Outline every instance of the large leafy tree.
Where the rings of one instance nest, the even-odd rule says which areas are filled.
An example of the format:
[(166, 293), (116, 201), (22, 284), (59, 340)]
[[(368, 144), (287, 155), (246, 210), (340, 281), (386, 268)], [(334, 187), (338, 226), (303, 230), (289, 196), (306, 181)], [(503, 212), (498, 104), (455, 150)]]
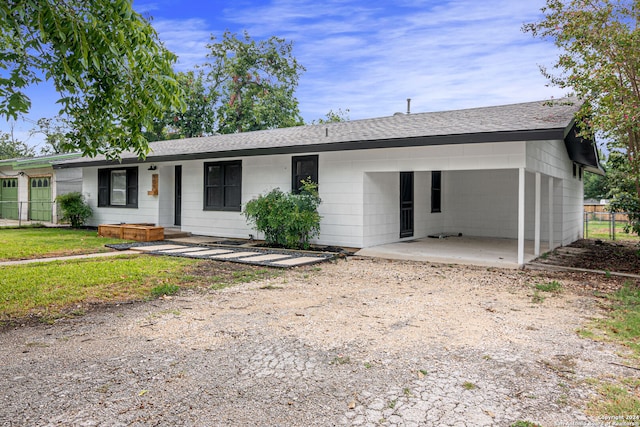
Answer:
[(215, 118), (215, 112), (217, 96), (213, 88), (206, 84), (202, 70), (182, 72), (177, 73), (178, 81), (184, 94), (185, 109), (181, 111), (168, 111), (160, 118), (154, 120), (154, 126), (147, 130), (146, 136), (151, 141), (169, 139), (188, 138), (207, 135), (214, 132), (216, 123)]
[(173, 114), (170, 118), (171, 122), (170, 126), (178, 132), (181, 137), (188, 138), (210, 134), (214, 131), (215, 125), (215, 105), (217, 96), (213, 88), (207, 87), (204, 81), (203, 70), (185, 72), (179, 74), (179, 81), (185, 94), (186, 107), (184, 111)]
[(72, 146), (87, 155), (105, 154), (110, 158), (116, 157), (124, 150), (131, 149), (143, 157), (148, 151), (148, 144), (143, 134), (144, 129), (153, 126), (153, 120), (169, 109), (182, 110), (181, 90), (171, 68), (176, 58), (161, 44), (155, 31), (146, 20), (132, 9), (131, 0), (5, 0), (0, 3), (0, 114), (10, 119), (29, 111), (32, 102), (25, 93), (26, 88), (43, 80), (51, 81), (60, 95), (60, 112), (68, 117), (71, 129), (67, 135)]
[(217, 110), (217, 131), (221, 133), (231, 133), (294, 126), (303, 124), (295, 94), (300, 75), (305, 69), (292, 55), (293, 45), (281, 38), (273, 36), (266, 40), (255, 41), (245, 32), (242, 38), (227, 31), (219, 42), (212, 36), (212, 43), (207, 45), (209, 51), (208, 62), (202, 66), (206, 71), (214, 91), (219, 94), (219, 102)]
[(640, 30), (640, 2), (636, 0), (547, 0), (546, 5), (542, 10), (544, 17), (541, 21), (525, 25), (523, 29), (536, 36), (552, 40), (562, 50), (554, 67), (555, 71), (543, 68), (543, 73), (555, 85), (575, 91), (576, 95), (584, 101), (578, 117), (587, 127), (601, 133), (609, 142), (609, 150), (624, 152), (626, 167), (632, 179), (631, 195), (636, 201), (640, 199)]
[(606, 177), (595, 173), (585, 172), (584, 177), (584, 199), (603, 199), (608, 197), (609, 192)]

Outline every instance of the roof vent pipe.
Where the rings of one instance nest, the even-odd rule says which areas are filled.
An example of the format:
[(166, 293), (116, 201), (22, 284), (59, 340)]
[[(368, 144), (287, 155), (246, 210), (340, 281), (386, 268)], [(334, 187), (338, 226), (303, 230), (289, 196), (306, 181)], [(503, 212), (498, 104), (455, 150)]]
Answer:
[(410, 108), (411, 98), (407, 98), (407, 114), (408, 114), (412, 113), (410, 112)]

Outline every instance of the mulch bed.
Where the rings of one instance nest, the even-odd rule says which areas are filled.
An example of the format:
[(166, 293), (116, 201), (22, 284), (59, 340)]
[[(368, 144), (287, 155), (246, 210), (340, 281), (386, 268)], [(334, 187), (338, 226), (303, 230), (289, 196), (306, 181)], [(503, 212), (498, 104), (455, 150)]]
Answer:
[(606, 241), (590, 239), (581, 239), (567, 246), (569, 248), (577, 248), (581, 250), (570, 257), (556, 258), (553, 259), (553, 264), (571, 267), (625, 273), (640, 274), (640, 242), (628, 241)]

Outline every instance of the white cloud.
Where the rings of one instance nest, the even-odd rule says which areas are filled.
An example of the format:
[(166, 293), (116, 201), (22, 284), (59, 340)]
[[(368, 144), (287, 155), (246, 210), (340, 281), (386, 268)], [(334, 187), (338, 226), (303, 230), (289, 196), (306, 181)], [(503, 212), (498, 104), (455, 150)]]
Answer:
[(542, 1), (514, 2), (510, 0), (496, 0), (481, 2), (466, 0), (435, 2), (405, 1), (394, 7), (379, 7), (377, 3), (358, 3), (333, 0), (319, 6), (317, 2), (281, 0), (250, 10), (228, 12), (226, 18), (256, 37), (280, 35), (294, 42), (294, 54), (307, 70), (301, 81), (298, 93), (301, 109), (307, 121), (322, 116), (330, 109), (350, 108), (352, 118), (386, 115), (405, 108), (406, 98), (413, 98), (413, 111), (426, 111), (531, 100), (561, 95), (557, 89), (546, 88), (544, 79), (538, 71), (537, 63), (550, 63), (555, 55), (554, 46), (533, 39), (520, 30), (523, 23), (537, 19)]
[(136, 10), (146, 16), (157, 15), (151, 21), (165, 45), (179, 56), (177, 70), (184, 71), (204, 62), (211, 34), (220, 37), (226, 29), (239, 34), (246, 29), (253, 38), (266, 38), (275, 34), (294, 43), (294, 55), (307, 70), (302, 76), (297, 93), (301, 111), (306, 121), (322, 117), (331, 109), (350, 109), (351, 119), (389, 115), (406, 109), (406, 98), (412, 98), (412, 112), (474, 107), (535, 100), (564, 95), (561, 89), (549, 87), (537, 68), (539, 64), (552, 65), (558, 52), (551, 42), (540, 41), (521, 31), (522, 23), (539, 20), (544, 0), (515, 1), (511, 0), (402, 0), (394, 2), (372, 2), (368, 0), (329, 0), (319, 3), (315, 0), (275, 0), (260, 2), (237, 0), (217, 9), (210, 3), (206, 11), (201, 11), (203, 4), (189, 12), (187, 3), (174, 18), (171, 12), (176, 4), (167, 0), (152, 0), (147, 3), (134, 3)]
[(194, 19), (174, 20), (160, 19), (152, 21), (153, 26), (159, 34), (161, 39), (167, 48), (178, 56), (178, 61), (175, 67), (181, 71), (189, 70), (204, 62), (207, 52), (206, 46), (210, 41), (211, 31), (208, 27), (207, 22), (199, 18), (192, 18)]

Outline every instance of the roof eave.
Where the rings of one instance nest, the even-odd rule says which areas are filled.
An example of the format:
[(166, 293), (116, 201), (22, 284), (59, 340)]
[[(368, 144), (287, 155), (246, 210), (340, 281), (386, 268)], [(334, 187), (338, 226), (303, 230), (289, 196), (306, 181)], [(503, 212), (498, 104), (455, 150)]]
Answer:
[(427, 146), (525, 141), (563, 139), (565, 134), (565, 127), (532, 130), (509, 131), (463, 134), (423, 136), (406, 138), (398, 138), (371, 140), (364, 140), (298, 145), (277, 146), (261, 148), (253, 148), (164, 155), (155, 155), (151, 154), (143, 160), (136, 157), (126, 158), (116, 161), (103, 159), (95, 160), (82, 160), (53, 164), (55, 169), (123, 164), (176, 161), (268, 155), (311, 153), (392, 148), (401, 148)]

